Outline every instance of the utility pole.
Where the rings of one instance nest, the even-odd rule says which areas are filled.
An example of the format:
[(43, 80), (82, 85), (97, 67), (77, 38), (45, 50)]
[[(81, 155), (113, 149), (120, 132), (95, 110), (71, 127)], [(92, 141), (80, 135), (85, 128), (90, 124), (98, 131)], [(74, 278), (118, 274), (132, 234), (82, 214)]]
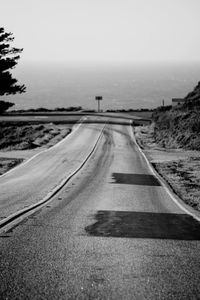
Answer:
[(103, 97), (101, 96), (96, 96), (95, 99), (98, 103), (98, 107), (97, 111), (100, 112), (100, 101), (104, 100), (103, 99)]

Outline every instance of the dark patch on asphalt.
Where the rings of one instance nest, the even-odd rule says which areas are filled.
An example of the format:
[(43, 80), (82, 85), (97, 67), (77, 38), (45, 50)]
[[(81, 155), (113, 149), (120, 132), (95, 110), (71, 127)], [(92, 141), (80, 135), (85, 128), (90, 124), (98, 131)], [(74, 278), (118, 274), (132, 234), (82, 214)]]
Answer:
[(95, 216), (96, 222), (93, 224), (86, 227), (85, 229), (88, 234), (93, 236), (104, 237), (136, 238), (164, 239), (187, 240), (200, 240), (200, 223), (193, 218), (189, 215), (183, 214), (157, 213), (145, 212), (115, 211), (98, 211)]
[(146, 174), (138, 174), (120, 173), (112, 173), (112, 178), (115, 182), (113, 183), (122, 184), (136, 185), (151, 186), (159, 186), (161, 185), (155, 176)]

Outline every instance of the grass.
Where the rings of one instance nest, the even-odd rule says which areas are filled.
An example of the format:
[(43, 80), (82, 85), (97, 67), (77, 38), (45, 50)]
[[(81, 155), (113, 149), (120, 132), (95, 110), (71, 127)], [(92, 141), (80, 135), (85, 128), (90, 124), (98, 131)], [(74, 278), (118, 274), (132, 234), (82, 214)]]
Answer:
[(146, 119), (151, 119), (152, 117), (152, 113), (154, 112), (150, 111), (137, 111), (133, 112), (127, 112), (128, 115), (140, 117)]
[(26, 124), (22, 123), (14, 124), (2, 123), (0, 129), (0, 150), (22, 150), (33, 149), (39, 147), (48, 143), (52, 139), (56, 136), (58, 136), (62, 134), (61, 138), (69, 133), (70, 129), (68, 128), (65, 129), (63, 135), (63, 129), (57, 125), (51, 124)]
[(144, 150), (146, 154), (158, 172), (168, 183), (176, 194), (187, 204), (200, 212), (200, 151), (189, 151), (182, 149), (177, 151), (177, 149), (172, 149), (162, 148), (160, 143), (156, 143), (154, 132), (154, 123), (150, 126), (135, 127), (135, 135), (138, 143)]
[[(8, 156), (13, 156), (10, 151), (14, 151), (16, 154), (16, 150), (30, 150), (44, 146), (48, 148), (52, 146), (58, 142), (71, 132), (71, 126), (67, 125), (56, 125), (52, 123), (34, 124), (27, 122), (10, 122), (12, 123), (5, 122), (1, 122), (0, 133), (0, 150), (3, 151), (2, 156), (4, 157), (0, 157), (0, 175), (6, 172), (21, 163), (25, 159), (19, 158), (11, 158)], [(21, 151), (20, 156), (24, 157)]]
[(195, 88), (184, 98), (185, 100), (183, 104), (178, 106), (172, 107), (159, 107), (154, 111), (152, 116), (155, 123), (155, 128), (154, 135), (157, 143), (161, 145), (166, 148), (180, 148), (192, 150), (200, 150), (200, 81)]
[(196, 210), (200, 210), (200, 171), (199, 173), (200, 167), (200, 157), (190, 157), (189, 159), (183, 160), (174, 161), (162, 163), (155, 163), (154, 166), (158, 172), (162, 175), (171, 187), (180, 198), (184, 200), (185, 203), (191, 206)]
[(7, 158), (0, 158), (0, 175), (1, 175), (11, 169), (15, 167), (19, 164), (23, 162), (23, 159)]
[(154, 113), (155, 129), (154, 134), (156, 142), (162, 146), (166, 148), (181, 148), (193, 150), (200, 150), (200, 111), (196, 111), (192, 110), (190, 111), (172, 110), (167, 112), (159, 112), (155, 114)]

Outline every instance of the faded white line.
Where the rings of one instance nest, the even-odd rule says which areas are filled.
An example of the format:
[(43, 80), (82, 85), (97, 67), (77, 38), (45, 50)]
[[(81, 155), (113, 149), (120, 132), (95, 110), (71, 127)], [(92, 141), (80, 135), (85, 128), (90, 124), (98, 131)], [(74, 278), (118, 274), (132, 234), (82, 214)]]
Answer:
[[(169, 190), (169, 189), (166, 185), (163, 178), (159, 175), (153, 167), (140, 147), (135, 138), (131, 124), (132, 121), (130, 121), (131, 135), (133, 139), (133, 140), (137, 146), (140, 153), (141, 153), (145, 160), (151, 172), (157, 179), (170, 197), (176, 204), (176, 205), (186, 213), (190, 215), (195, 219), (200, 222), (200, 216), (198, 216), (198, 212), (194, 211), (193, 209), (188, 207), (187, 209), (185, 206), (186, 204), (183, 203), (183, 199), (182, 201), (178, 196), (173, 194), (173, 192)], [(179, 200), (175, 199), (178, 198)]]
[[(27, 213), (30, 215), (39, 209), (44, 205), (45, 205), (52, 200), (53, 200), (53, 198), (73, 176), (77, 174), (89, 159), (94, 152), (97, 146), (99, 141), (101, 138), (107, 123), (105, 123), (94, 145), (94, 146), (85, 159), (73, 172), (64, 179), (63, 179), (61, 183), (57, 186), (43, 198), (43, 199), (36, 203), (18, 211), (17, 212), (12, 214), (4, 219), (0, 221), (0, 227), (4, 226), (4, 227), (0, 229), (0, 234), (3, 232), (7, 231), (14, 226), (23, 220), (26, 216), (25, 214)], [(6, 224), (5, 226), (3, 225)]]
[(41, 151), (30, 158), (24, 162), (8, 171), (5, 173), (1, 175), (0, 174), (0, 178), (1, 178), (6, 175), (22, 167), (28, 163), (41, 154), (49, 151), (53, 148), (56, 148), (57, 147), (68, 139), (73, 133), (77, 131), (80, 126), (81, 126), (83, 121), (86, 119), (87, 119), (87, 117), (83, 117), (77, 122), (80, 122), (80, 124), (74, 126), (75, 128), (74, 130), (63, 139), (59, 142), (50, 148), (48, 149), (44, 149), (46, 150)]

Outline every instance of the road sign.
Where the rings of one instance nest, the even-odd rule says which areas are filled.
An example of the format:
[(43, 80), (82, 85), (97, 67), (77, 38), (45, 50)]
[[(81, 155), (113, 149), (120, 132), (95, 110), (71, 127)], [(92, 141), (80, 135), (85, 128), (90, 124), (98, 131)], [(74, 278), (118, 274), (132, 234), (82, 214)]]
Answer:
[(98, 102), (98, 112), (100, 112), (100, 101), (104, 99), (103, 98), (102, 96), (96, 96), (95, 98)]
[(95, 98), (98, 102), (98, 100), (102, 100), (104, 98), (101, 96), (96, 96)]

